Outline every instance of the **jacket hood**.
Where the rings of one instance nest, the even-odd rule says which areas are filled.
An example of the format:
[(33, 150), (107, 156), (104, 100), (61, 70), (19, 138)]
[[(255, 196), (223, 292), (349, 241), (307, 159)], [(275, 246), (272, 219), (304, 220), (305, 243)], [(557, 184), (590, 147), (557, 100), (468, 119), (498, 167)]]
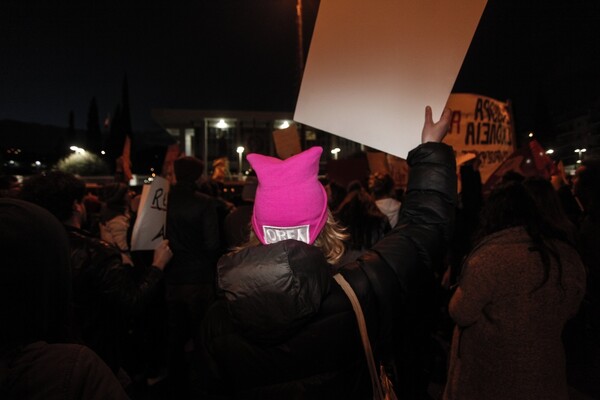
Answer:
[(223, 256), (217, 266), (219, 287), (224, 293), (227, 306), (233, 322), (243, 335), (256, 341), (265, 342), (277, 342), (292, 334), (319, 310), (323, 297), (329, 292), (331, 269), (319, 248), (294, 240), (287, 240), (269, 245), (261, 245)]

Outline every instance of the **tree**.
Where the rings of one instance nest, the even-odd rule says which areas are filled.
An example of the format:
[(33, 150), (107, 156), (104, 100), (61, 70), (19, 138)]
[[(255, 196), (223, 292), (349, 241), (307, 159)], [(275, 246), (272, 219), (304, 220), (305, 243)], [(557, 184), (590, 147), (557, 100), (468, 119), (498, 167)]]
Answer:
[(105, 162), (97, 155), (87, 151), (83, 153), (74, 153), (62, 159), (57, 163), (56, 168), (61, 171), (82, 176), (90, 176), (105, 175), (109, 173), (109, 169)]
[(107, 142), (105, 148), (111, 169), (114, 170), (115, 166), (115, 162), (118, 157), (122, 155), (126, 134), (122, 124), (122, 113), (120, 105), (116, 106), (110, 126)]
[(93, 97), (90, 103), (87, 120), (86, 142), (85, 147), (88, 151), (98, 154), (101, 149), (102, 143), (102, 136), (100, 128), (98, 109), (97, 103), (95, 97)]

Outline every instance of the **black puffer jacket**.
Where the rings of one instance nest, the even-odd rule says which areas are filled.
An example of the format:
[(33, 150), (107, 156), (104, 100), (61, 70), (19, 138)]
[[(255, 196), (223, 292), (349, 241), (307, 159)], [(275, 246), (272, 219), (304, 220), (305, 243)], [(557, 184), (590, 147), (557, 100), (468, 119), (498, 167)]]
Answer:
[[(341, 289), (331, 278), (331, 268), (317, 248), (295, 241), (251, 248), (222, 258), (218, 267), (219, 285), (225, 296), (208, 311), (203, 326), (203, 362), (207, 367), (205, 384), (208, 393), (239, 398), (367, 398), (371, 396), (370, 381), (355, 319), (350, 303)], [(456, 178), (453, 151), (448, 145), (428, 142), (409, 153), (410, 177), (407, 192), (397, 227), (356, 261), (344, 266), (340, 270), (356, 292), (364, 311), (370, 337), (375, 352), (380, 358), (403, 357), (412, 364), (416, 361), (420, 337), (426, 330), (434, 287), (433, 264), (442, 256), (451, 228), (456, 196)], [(399, 359), (399, 369), (403, 372), (405, 361)]]
[(79, 229), (66, 226), (70, 244), (73, 288), (74, 317), (77, 332), (87, 346), (91, 347), (115, 372), (120, 365), (120, 339), (125, 333), (125, 325), (126, 318), (141, 310), (155, 292), (164, 273), (154, 265), (144, 270), (139, 277), (134, 275), (133, 267), (123, 264), (119, 250)]

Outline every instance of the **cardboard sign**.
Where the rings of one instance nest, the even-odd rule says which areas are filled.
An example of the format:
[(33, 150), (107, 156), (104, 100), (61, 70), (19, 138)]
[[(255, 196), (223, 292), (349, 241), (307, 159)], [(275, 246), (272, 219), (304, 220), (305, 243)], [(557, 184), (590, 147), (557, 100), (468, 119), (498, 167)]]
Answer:
[(511, 114), (508, 104), (488, 97), (475, 94), (452, 93), (448, 101), (448, 105), (453, 111), (451, 129), (444, 139), (445, 143), (453, 146), (457, 159), (457, 165), (461, 161), (466, 161), (476, 155), (481, 162), (479, 169), (481, 176), (482, 182), (486, 182), (493, 172), (515, 151), (514, 134)]
[(145, 184), (142, 191), (138, 214), (132, 231), (131, 250), (154, 250), (164, 238), (167, 209), (167, 200), (169, 188), (169, 184), (166, 179), (159, 177), (155, 177), (151, 184)]
[(426, 104), (432, 106), (435, 121), (441, 115), (487, 0), (394, 0), (321, 0), (317, 19), (294, 117), (296, 121), (404, 158), (410, 150), (419, 144)]
[(295, 125), (291, 125), (291, 126), (285, 129), (281, 129), (273, 131), (273, 138), (276, 150), (278, 157), (282, 159), (286, 159), (296, 154), (298, 154), (302, 151), (301, 146), (299, 134)]

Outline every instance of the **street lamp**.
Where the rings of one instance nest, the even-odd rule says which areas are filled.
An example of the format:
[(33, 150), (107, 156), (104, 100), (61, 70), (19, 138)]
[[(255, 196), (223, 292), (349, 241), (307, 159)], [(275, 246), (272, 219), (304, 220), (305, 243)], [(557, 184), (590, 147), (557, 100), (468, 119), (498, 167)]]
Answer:
[(580, 149), (575, 149), (574, 152), (577, 153), (578, 153), (578, 158), (577, 163), (581, 163), (582, 161), (582, 153), (586, 152), (587, 150), (584, 148)]
[(81, 154), (85, 153), (85, 150), (82, 148), (75, 146), (70, 146), (70, 150), (78, 154)]
[(338, 154), (341, 150), (342, 149), (335, 147), (337, 148), (332, 149), (331, 152), (333, 155), (335, 160), (339, 159), (338, 158)]
[(238, 175), (238, 179), (241, 180), (242, 178), (242, 157), (243, 153), (245, 150), (245, 148), (241, 146), (238, 146), (236, 150), (239, 156), (239, 160), (238, 167), (239, 170)]

